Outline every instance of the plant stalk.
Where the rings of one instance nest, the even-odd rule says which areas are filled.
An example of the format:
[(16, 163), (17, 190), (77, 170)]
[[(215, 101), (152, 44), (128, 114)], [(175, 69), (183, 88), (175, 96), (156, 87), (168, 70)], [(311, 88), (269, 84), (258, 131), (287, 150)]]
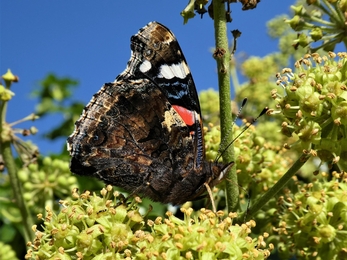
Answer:
[[(31, 215), (24, 200), (23, 195), (23, 191), (21, 183), (18, 178), (17, 171), (11, 148), (11, 141), (9, 137), (4, 135), (4, 128), (6, 121), (7, 101), (1, 101), (0, 104), (0, 150), (11, 184), (16, 205), (17, 205), (21, 215), (23, 227), (23, 235), (26, 242), (34, 240), (34, 234), (31, 228), (34, 223)], [(6, 82), (6, 88), (10, 88), (11, 83)]]
[[(223, 145), (225, 146), (231, 143), (233, 138), (232, 129), (232, 116), (230, 94), (230, 73), (229, 66), (231, 57), (228, 44), (227, 27), (225, 4), (224, 1), (217, 0), (213, 0), (213, 10), (215, 34), (215, 45), (216, 47), (214, 55), (217, 63), (220, 106), (221, 134), (221, 139), (223, 143), (221, 143), (221, 150), (223, 150)], [(237, 182), (236, 167), (232, 167), (228, 174), (226, 185), (226, 190), (227, 208), (229, 212), (235, 211), (237, 209), (239, 193)], [(234, 161), (234, 149), (232, 145), (222, 155), (224, 163), (229, 163)]]
[(307, 161), (309, 159), (310, 155), (306, 154), (303, 153), (299, 158), (292, 166), (280, 179), (280, 180), (261, 197), (245, 212), (240, 215), (237, 220), (237, 223), (243, 223), (248, 220), (252, 218), (258, 210), (260, 210), (262, 206), (263, 206), (281, 190), (287, 183), (299, 170)]

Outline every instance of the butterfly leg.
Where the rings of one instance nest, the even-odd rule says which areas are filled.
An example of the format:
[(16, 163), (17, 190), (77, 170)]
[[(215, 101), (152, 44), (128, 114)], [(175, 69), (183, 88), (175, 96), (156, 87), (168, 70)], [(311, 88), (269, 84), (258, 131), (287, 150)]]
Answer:
[(206, 181), (204, 184), (204, 186), (205, 186), (210, 198), (213, 212), (216, 213), (217, 211), (216, 212), (216, 207), (215, 205), (213, 196), (212, 191), (210, 187)]

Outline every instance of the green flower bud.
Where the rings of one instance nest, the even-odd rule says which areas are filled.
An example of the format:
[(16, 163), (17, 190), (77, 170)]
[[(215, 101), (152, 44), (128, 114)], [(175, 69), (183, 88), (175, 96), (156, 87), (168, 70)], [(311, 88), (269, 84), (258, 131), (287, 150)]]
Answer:
[(12, 98), (15, 94), (11, 91), (10, 90), (5, 88), (4, 86), (0, 85), (0, 99), (3, 101), (8, 101), (12, 99)]
[(320, 132), (321, 134), (321, 128), (319, 124), (315, 122), (310, 121), (308, 122), (303, 122), (302, 125), (300, 132), (299, 131), (298, 136), (303, 143), (319, 143), (319, 142), (321, 139)]
[(57, 179), (56, 176), (52, 175), (50, 177), (49, 175), (49, 180), (50, 182), (54, 182), (56, 180), (58, 184), (58, 185), (65, 186), (67, 184), (66, 180), (66, 176), (59, 176)]
[(327, 243), (333, 241), (335, 239), (336, 235), (336, 231), (334, 227), (330, 225), (323, 225), (325, 226), (321, 226), (318, 230), (319, 236), (321, 238), (321, 242), (323, 243)]
[(298, 16), (303, 14), (305, 13), (305, 9), (304, 9), (303, 5), (299, 5), (295, 6), (294, 5), (290, 6), (290, 7), (292, 11), (293, 11), (295, 15), (299, 15)]
[(81, 252), (87, 255), (93, 254), (94, 255), (98, 255), (98, 253), (102, 251), (103, 247), (102, 246), (102, 242), (95, 238), (103, 234), (100, 230), (99, 225), (95, 225), (91, 227), (85, 230), (84, 230), (76, 236), (76, 247), (77, 251)]
[(318, 40), (322, 39), (323, 35), (323, 34), (322, 30), (318, 27), (317, 27), (313, 29), (312, 29), (310, 33), (309, 33), (312, 38), (314, 41), (318, 41)]
[(24, 189), (28, 191), (32, 191), (34, 187), (32, 183), (28, 182), (25, 182), (23, 186)]
[(17, 255), (16, 257), (16, 253), (9, 245), (2, 243), (4, 242), (0, 242), (0, 259), (5, 260), (18, 260)]
[(51, 157), (45, 157), (42, 162), (44, 166), (50, 166), (52, 164), (52, 160)]
[(3, 123), (2, 128), (2, 132), (0, 133), (1, 135), (2, 142), (11, 142), (13, 139), (13, 131), (11, 127), (6, 123)]
[(35, 135), (38, 131), (38, 129), (36, 127), (32, 126), (32, 128), (31, 126), (29, 130), (32, 135)]
[(40, 182), (44, 182), (46, 179), (46, 173), (43, 171), (38, 171), (36, 176), (37, 176), (38, 181)]
[(23, 169), (19, 169), (18, 172), (18, 177), (22, 183), (23, 183), (27, 182), (29, 178), (29, 174), (28, 171), (27, 171)]
[(38, 171), (38, 165), (33, 163), (28, 165), (28, 170), (33, 172)]
[(335, 106), (332, 107), (332, 115), (331, 115), (335, 123), (339, 125), (341, 124), (347, 126), (347, 101), (343, 101), (341, 102), (340, 102)]
[(47, 182), (53, 183), (58, 180), (58, 184), (60, 184), (64, 185), (64, 180), (65, 178), (61, 176), (58, 177), (52, 174), (48, 174), (48, 177), (45, 173), (45, 178), (49, 181)]
[(333, 79), (329, 79), (329, 81), (325, 83), (321, 93), (324, 95), (328, 95), (331, 93), (344, 99), (347, 100), (347, 92), (346, 92), (344, 84), (343, 84), (339, 81), (341, 80), (336, 78), (340, 76), (332, 76), (334, 77)]
[(346, 13), (347, 11), (347, 0), (340, 0), (338, 4), (339, 8), (341, 9), (342, 13)]
[[(25, 192), (23, 193), (23, 197), (26, 201), (30, 202), (32, 200), (33, 196), (30, 188), (30, 192)], [(30, 204), (33, 205), (33, 203)]]
[[(324, 101), (320, 100), (320, 96), (319, 93), (314, 92), (302, 98), (301, 99), (299, 105), (304, 115), (305, 116), (309, 118), (314, 117), (318, 117), (322, 114), (323, 108), (323, 102)], [(301, 89), (305, 89), (303, 88), (299, 88), (298, 93), (299, 94)]]
[(13, 75), (10, 69), (8, 69), (6, 73), (3, 75), (2, 76), (3, 80), (8, 83), (14, 82), (18, 82), (19, 78), (17, 76)]
[(309, 37), (308, 39), (308, 36), (302, 33), (300, 34), (299, 34), (297, 39), (293, 41), (294, 46), (295, 45), (298, 45), (304, 48), (308, 46), (309, 45), (311, 41)]
[(305, 24), (303, 20), (301, 19), (299, 15), (295, 15), (292, 19), (284, 21), (289, 24), (293, 30), (298, 31), (302, 30), (303, 29)]

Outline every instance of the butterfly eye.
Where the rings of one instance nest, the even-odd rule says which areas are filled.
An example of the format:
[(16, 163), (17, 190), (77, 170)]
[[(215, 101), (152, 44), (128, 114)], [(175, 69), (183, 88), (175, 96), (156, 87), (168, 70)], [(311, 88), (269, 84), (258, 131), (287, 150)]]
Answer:
[(154, 56), (155, 52), (151, 49), (147, 49), (149, 48), (145, 49), (143, 53), (144, 57), (148, 60), (151, 60)]

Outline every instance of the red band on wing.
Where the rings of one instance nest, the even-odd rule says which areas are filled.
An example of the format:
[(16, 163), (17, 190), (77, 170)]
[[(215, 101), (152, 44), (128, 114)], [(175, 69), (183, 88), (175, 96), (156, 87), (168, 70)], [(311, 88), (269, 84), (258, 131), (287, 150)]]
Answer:
[(194, 112), (183, 107), (176, 105), (172, 105), (172, 106), (181, 117), (186, 124), (186, 125), (191, 126), (195, 123), (195, 119)]

